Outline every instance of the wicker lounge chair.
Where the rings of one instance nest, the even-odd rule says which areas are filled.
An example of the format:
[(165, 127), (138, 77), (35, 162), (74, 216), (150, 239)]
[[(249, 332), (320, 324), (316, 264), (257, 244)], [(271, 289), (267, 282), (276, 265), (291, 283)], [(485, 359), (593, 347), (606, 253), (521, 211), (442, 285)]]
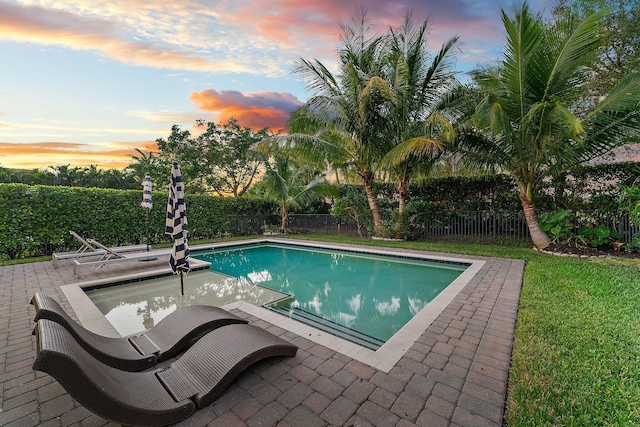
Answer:
[(51, 320), (62, 325), (69, 331), (85, 350), (104, 363), (117, 369), (129, 371), (139, 371), (153, 366), (159, 361), (165, 361), (175, 356), (203, 335), (212, 330), (225, 325), (237, 323), (247, 323), (247, 321), (228, 312), (218, 307), (203, 305), (188, 306), (173, 312), (150, 329), (140, 335), (127, 338), (115, 338), (102, 336), (89, 331), (73, 320), (59, 304), (52, 298), (46, 295), (36, 293), (31, 301), (36, 310), (35, 322), (41, 319)]
[(197, 407), (202, 408), (213, 402), (237, 376), (255, 362), (271, 356), (295, 356), (297, 347), (255, 326), (244, 324), (235, 324), (221, 327), (204, 336), (166, 369), (137, 372), (122, 371), (101, 363), (82, 348), (62, 325), (46, 320), (39, 320), (35, 329), (37, 340), (37, 356), (32, 369), (47, 373), (57, 380), (70, 395), (89, 410), (111, 421), (127, 425), (148, 426), (160, 426), (174, 423), (189, 417)]

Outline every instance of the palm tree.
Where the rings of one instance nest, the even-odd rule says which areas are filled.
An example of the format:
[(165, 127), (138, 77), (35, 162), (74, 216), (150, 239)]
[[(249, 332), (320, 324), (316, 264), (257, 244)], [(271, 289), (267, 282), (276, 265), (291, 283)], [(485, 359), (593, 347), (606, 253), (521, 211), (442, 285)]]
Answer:
[(626, 76), (602, 99), (584, 114), (575, 101), (586, 88), (590, 78), (589, 65), (599, 46), (598, 29), (607, 11), (592, 14), (576, 25), (571, 19), (559, 20), (551, 25), (546, 25), (539, 16), (533, 16), (526, 2), (510, 18), (503, 10), (502, 16), (507, 38), (502, 58), (496, 66), (478, 70), (472, 75), (484, 93), (473, 117), (474, 131), (468, 132), (460, 147), (467, 160), (477, 164), (498, 165), (517, 180), (518, 193), (533, 243), (540, 249), (550, 245), (550, 239), (540, 228), (535, 210), (534, 197), (535, 189), (544, 177), (563, 173), (569, 168), (606, 152), (613, 147), (624, 143), (624, 137), (639, 131), (640, 75), (632, 74)]
[(338, 50), (338, 65), (341, 73), (335, 77), (320, 61), (300, 59), (298, 66), (294, 72), (305, 80), (312, 96), (291, 122), (291, 133), (277, 138), (281, 143), (304, 148), (308, 155), (325, 158), (338, 169), (342, 169), (347, 165), (357, 173), (365, 189), (367, 200), (373, 219), (374, 234), (382, 235), (384, 226), (377, 205), (373, 187), (379, 162), (383, 153), (383, 140), (385, 121), (375, 107), (380, 99), (380, 76), (384, 61), (383, 38), (375, 34), (368, 22), (364, 11), (360, 20), (354, 19), (348, 24), (342, 24), (341, 44)]
[(338, 196), (339, 192), (329, 183), (325, 179), (323, 175), (305, 165), (299, 166), (290, 155), (280, 149), (273, 157), (272, 161), (265, 161), (266, 172), (262, 180), (267, 197), (277, 200), (281, 208), (281, 223), (280, 232), (285, 233), (290, 208), (293, 206), (297, 207), (321, 196)]
[(411, 16), (407, 15), (403, 26), (398, 30), (391, 29), (389, 33), (391, 52), (388, 58), (389, 66), (386, 71), (382, 85), (387, 85), (385, 93), (389, 94), (389, 107), (388, 128), (390, 132), (388, 139), (390, 149), (383, 159), (382, 164), (389, 167), (398, 180), (399, 210), (397, 233), (402, 231), (404, 219), (404, 209), (407, 201), (410, 181), (422, 174), (428, 173), (435, 165), (446, 144), (453, 141), (455, 134), (452, 123), (453, 118), (447, 110), (447, 102), (451, 94), (459, 85), (452, 68), (452, 57), (456, 49), (458, 38), (454, 37), (447, 41), (429, 64), (429, 54), (427, 50), (427, 34), (428, 24), (426, 20), (419, 26), (412, 21)]

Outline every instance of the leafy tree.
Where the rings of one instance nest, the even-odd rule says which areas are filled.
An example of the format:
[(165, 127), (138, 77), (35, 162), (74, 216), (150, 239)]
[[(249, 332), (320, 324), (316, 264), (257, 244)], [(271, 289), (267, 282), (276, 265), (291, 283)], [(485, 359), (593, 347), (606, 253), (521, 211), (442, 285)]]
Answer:
[(206, 193), (205, 178), (207, 169), (205, 160), (203, 154), (200, 150), (201, 145), (197, 140), (197, 138), (193, 138), (190, 131), (183, 129), (178, 125), (173, 125), (170, 134), (167, 138), (161, 138), (155, 139), (159, 149), (159, 160), (161, 165), (170, 165), (175, 161), (179, 163), (180, 169), (185, 187), (186, 193), (199, 194)]
[(231, 117), (226, 123), (219, 125), (210, 122), (206, 124), (206, 131), (197, 138), (197, 142), (200, 146), (201, 153), (209, 169), (205, 181), (219, 195), (232, 195), (236, 197), (244, 195), (260, 172), (261, 160), (253, 151), (252, 147), (269, 136), (266, 127), (256, 132), (247, 127), (241, 127), (235, 118)]
[(198, 126), (206, 126), (206, 130), (194, 138), (190, 132), (174, 125), (168, 138), (160, 138), (156, 140), (160, 151), (159, 155), (161, 164), (169, 164), (174, 161), (179, 162), (185, 184), (191, 192), (205, 193), (211, 189), (219, 195), (231, 195), (238, 197), (245, 194), (259, 172), (261, 163), (251, 147), (264, 139), (268, 136), (266, 128), (256, 132), (247, 127), (241, 127), (234, 118), (230, 118), (227, 123), (218, 125), (212, 122), (198, 121)]
[(497, 66), (478, 70), (472, 75), (486, 94), (476, 108), (473, 120), (477, 130), (468, 132), (460, 148), (468, 160), (481, 164), (498, 165), (513, 176), (517, 183), (519, 197), (533, 242), (539, 249), (550, 245), (549, 237), (540, 229), (535, 210), (534, 191), (545, 176), (561, 174), (572, 166), (597, 156), (624, 142), (624, 138), (639, 131), (638, 105), (640, 101), (640, 75), (634, 73), (625, 76), (598, 102), (583, 117), (579, 117), (574, 101), (584, 92), (591, 76), (588, 67), (602, 43), (597, 34), (607, 11), (596, 12), (576, 24), (570, 19), (561, 19), (547, 26), (539, 16), (533, 16), (526, 1), (510, 18), (503, 10), (502, 19), (507, 35), (507, 39), (502, 57)]
[(279, 138), (279, 142), (292, 146), (302, 146), (309, 156), (325, 159), (339, 169), (347, 165), (358, 175), (366, 193), (369, 208), (373, 218), (373, 232), (377, 235), (383, 234), (384, 225), (378, 209), (373, 185), (383, 151), (383, 140), (385, 121), (377, 107), (382, 96), (379, 77), (384, 63), (384, 38), (376, 34), (368, 22), (363, 11), (360, 20), (354, 19), (343, 25), (339, 46), (337, 51), (339, 74), (334, 76), (324, 64), (317, 60), (300, 59), (294, 73), (302, 77), (307, 83), (307, 88), (311, 93), (311, 97), (296, 115), (290, 125), (291, 134)]
[[(611, 9), (604, 19), (604, 24), (599, 28), (598, 33), (603, 42), (595, 59), (589, 66), (593, 72), (589, 85), (589, 90), (586, 94), (590, 100), (597, 99), (608, 92), (622, 77), (631, 72), (640, 72), (640, 0), (574, 0), (570, 2), (566, 0), (560, 0), (552, 12), (555, 18), (561, 20), (572, 19), (576, 22), (597, 11), (605, 9)], [(586, 106), (594, 102), (585, 102)]]

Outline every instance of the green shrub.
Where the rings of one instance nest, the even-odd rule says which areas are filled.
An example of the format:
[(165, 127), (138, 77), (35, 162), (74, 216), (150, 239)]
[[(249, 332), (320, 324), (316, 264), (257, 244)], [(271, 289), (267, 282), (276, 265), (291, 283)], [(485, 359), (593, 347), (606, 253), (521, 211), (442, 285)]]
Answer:
[[(139, 244), (146, 241), (146, 212), (140, 208), (143, 190), (121, 190), (71, 187), (31, 186), (20, 184), (0, 184), (0, 257), (13, 259), (30, 256), (49, 255), (54, 252), (68, 250), (78, 246), (68, 231), (72, 230), (85, 237), (93, 238), (107, 245)], [(261, 199), (212, 197), (199, 195), (186, 195), (186, 202), (190, 238), (203, 239), (223, 236), (234, 230), (236, 215), (265, 215), (279, 212), (274, 203)], [(154, 207), (149, 213), (150, 235), (152, 243), (169, 242), (169, 237), (165, 235), (166, 202), (169, 193), (158, 191), (153, 193)]]
[(567, 209), (561, 210), (551, 213), (543, 214), (539, 216), (539, 223), (542, 230), (546, 232), (554, 243), (560, 243), (564, 244), (569, 243), (574, 239), (573, 226), (571, 222), (572, 216), (572, 211)]
[(605, 225), (600, 225), (597, 227), (593, 227), (583, 226), (578, 229), (578, 236), (582, 236), (586, 241), (589, 244), (593, 247), (597, 247), (603, 245), (608, 244), (615, 240), (621, 239), (622, 235), (616, 231), (611, 229)]

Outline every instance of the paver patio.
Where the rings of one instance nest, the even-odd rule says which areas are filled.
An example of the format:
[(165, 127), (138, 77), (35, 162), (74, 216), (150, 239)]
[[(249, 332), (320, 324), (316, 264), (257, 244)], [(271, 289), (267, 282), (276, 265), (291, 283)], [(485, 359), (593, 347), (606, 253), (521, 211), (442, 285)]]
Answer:
[[(501, 426), (503, 417), (514, 330), (525, 261), (506, 259), (465, 256), (464, 258), (486, 260), (484, 266), (444, 310), (389, 372), (384, 372), (239, 310), (233, 312), (299, 346), (299, 350), (295, 358), (274, 358), (256, 364), (240, 376), (216, 402), (177, 425), (182, 426), (395, 426)], [(69, 312), (74, 313), (59, 286), (79, 282), (73, 276), (72, 262), (62, 262), (56, 270), (51, 261), (0, 267), (0, 426), (96, 426), (113, 425), (82, 407), (49, 375), (31, 370), (35, 355), (35, 340), (32, 335), (34, 309), (28, 303), (35, 291), (52, 295)], [(166, 267), (166, 260), (103, 267), (99, 270), (87, 269), (83, 281), (153, 270)], [(407, 253), (429, 253), (403, 250)]]

